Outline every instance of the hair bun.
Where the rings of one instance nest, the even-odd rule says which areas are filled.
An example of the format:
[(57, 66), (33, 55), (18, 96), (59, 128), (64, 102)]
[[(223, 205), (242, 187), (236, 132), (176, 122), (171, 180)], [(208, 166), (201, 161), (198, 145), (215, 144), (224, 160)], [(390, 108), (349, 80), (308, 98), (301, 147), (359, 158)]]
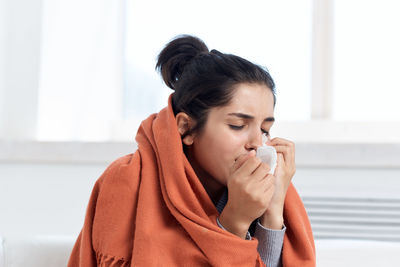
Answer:
[(174, 90), (175, 84), (180, 78), (186, 65), (194, 58), (200, 54), (208, 53), (209, 51), (207, 47), (204, 42), (200, 39), (196, 37), (188, 35), (179, 35), (167, 44), (158, 56), (158, 60), (156, 66), (156, 70), (160, 71), (163, 79), (167, 86)]

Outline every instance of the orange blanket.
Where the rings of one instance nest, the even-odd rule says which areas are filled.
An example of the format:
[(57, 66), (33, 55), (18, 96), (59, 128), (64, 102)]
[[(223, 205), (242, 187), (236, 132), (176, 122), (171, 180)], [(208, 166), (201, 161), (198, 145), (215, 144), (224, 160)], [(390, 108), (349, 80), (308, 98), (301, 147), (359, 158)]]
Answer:
[[(244, 267), (264, 266), (257, 251), (258, 240), (246, 241), (218, 227), (216, 223), (217, 211), (184, 154), (181, 139), (177, 129), (175, 118), (172, 110), (170, 97), (169, 106), (142, 122), (136, 138), (138, 149), (135, 153), (122, 157), (111, 164), (97, 181), (93, 189), (87, 209), (84, 225), (74, 247), (68, 263), (68, 267), (115, 266), (236, 266)], [(297, 266), (302, 267), (315, 266), (315, 249), (310, 224), (301, 200), (291, 184), (287, 193), (284, 215), (287, 229), (284, 240), (283, 255), (283, 266)]]

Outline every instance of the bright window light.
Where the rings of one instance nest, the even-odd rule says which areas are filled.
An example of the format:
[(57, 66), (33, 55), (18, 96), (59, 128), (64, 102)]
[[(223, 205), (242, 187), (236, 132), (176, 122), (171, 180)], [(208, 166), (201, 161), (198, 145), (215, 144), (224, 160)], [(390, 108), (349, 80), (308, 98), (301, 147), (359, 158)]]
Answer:
[(230, 1), (225, 0), (221, 1), (204, 0), (200, 2), (172, 0), (168, 1), (156, 0), (141, 1), (129, 0), (127, 15), (126, 63), (124, 105), (124, 118), (138, 123), (147, 117), (150, 113), (157, 112), (167, 104), (167, 98), (171, 91), (162, 83), (160, 75), (155, 71), (156, 57), (165, 44), (178, 34), (192, 34), (202, 39), (210, 49), (216, 49), (222, 52), (235, 54), (267, 68), (276, 82), (277, 98), (277, 104), (275, 116), (278, 120), (310, 120), (310, 111), (311, 56), (312, 2), (308, 0), (274, 1), (270, 0)]
[(369, 1), (353, 0), (335, 1), (334, 34), (334, 100), (333, 119), (340, 121), (400, 121), (400, 107), (399, 103), (400, 93), (399, 65), (400, 59), (400, 37), (399, 32), (400, 18), (399, 14), (400, 2), (389, 0)]

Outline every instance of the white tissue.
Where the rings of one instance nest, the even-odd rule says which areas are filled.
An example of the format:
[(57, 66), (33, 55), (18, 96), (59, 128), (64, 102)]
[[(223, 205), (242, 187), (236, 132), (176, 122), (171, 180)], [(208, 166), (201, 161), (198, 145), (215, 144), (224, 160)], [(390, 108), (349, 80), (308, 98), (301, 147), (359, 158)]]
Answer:
[(269, 146), (265, 145), (266, 141), (267, 141), (267, 137), (263, 135), (263, 146), (258, 147), (257, 150), (256, 156), (261, 159), (262, 162), (267, 163), (270, 167), (271, 168), (269, 172), (271, 174), (273, 174), (275, 170), (277, 163), (277, 154), (276, 150), (273, 146)]

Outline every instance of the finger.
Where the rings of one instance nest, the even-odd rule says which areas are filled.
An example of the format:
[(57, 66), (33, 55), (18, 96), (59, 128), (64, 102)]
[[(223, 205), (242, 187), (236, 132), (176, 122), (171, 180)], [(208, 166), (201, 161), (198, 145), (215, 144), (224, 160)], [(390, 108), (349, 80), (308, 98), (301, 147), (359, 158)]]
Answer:
[(282, 153), (278, 153), (277, 156), (277, 166), (283, 166), (285, 162), (284, 157)]
[(237, 175), (238, 175), (242, 177), (251, 177), (253, 173), (262, 162), (261, 161), (258, 157), (254, 156), (253, 156), (249, 158), (239, 167), (240, 168), (236, 171)]
[(238, 157), (235, 162), (233, 166), (233, 171), (235, 171), (240, 168), (243, 164), (243, 163), (247, 161), (250, 157), (255, 156), (256, 152), (253, 150), (252, 149), (249, 153), (243, 154)]
[(293, 164), (295, 161), (295, 153), (292, 149), (291, 147), (279, 145), (278, 146), (274, 146), (278, 154), (283, 154), (283, 158), (286, 163), (289, 164)]
[(294, 142), (291, 141), (283, 138), (276, 137), (276, 138), (271, 139), (270, 143), (272, 146), (276, 146), (278, 145), (283, 146), (287, 146), (293, 149), (293, 151), (295, 150), (295, 146)]
[(277, 153), (281, 153), (285, 155), (289, 155), (292, 151), (291, 150), (288, 146), (278, 145), (274, 146), (274, 147)]
[(275, 184), (273, 175), (269, 175), (267, 174), (260, 180), (256, 180), (254, 176), (252, 176), (252, 180), (251, 178), (247, 183), (248, 188), (249, 188), (254, 196), (257, 195), (265, 195), (265, 191), (266, 192)]
[[(275, 147), (277, 151), (284, 154), (285, 161), (292, 163), (294, 163), (295, 151), (295, 146), (294, 142), (288, 140), (283, 138), (276, 137), (271, 140), (271, 145)], [(282, 147), (287, 147), (288, 149), (289, 150), (283, 149), (285, 150), (279, 149)]]
[(256, 169), (253, 173), (252, 176), (253, 176), (255, 180), (260, 181), (264, 179), (268, 174), (268, 173), (270, 170), (270, 166), (267, 164), (262, 162)]
[(274, 175), (268, 174), (265, 179), (264, 184), (264, 194), (268, 192), (275, 183), (275, 181), (276, 177)]

